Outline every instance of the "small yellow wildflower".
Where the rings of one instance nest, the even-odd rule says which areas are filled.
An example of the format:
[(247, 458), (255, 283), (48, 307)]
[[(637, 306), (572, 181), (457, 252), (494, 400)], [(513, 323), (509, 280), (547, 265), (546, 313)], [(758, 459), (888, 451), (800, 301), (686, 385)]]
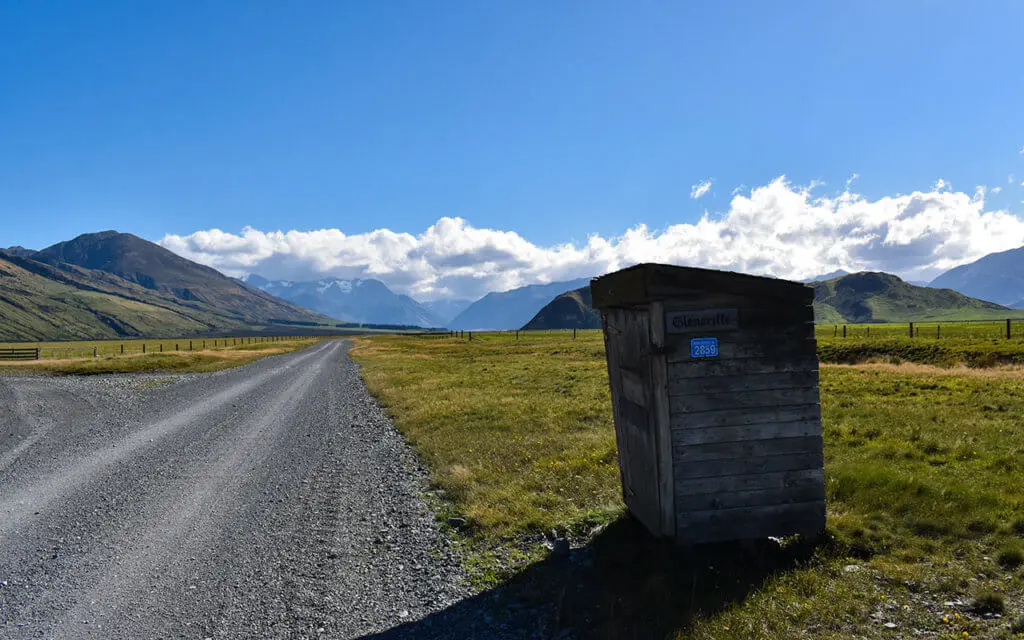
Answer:
[(965, 630), (962, 634), (963, 637), (965, 638), (969, 638), (970, 636), (968, 632), (966, 631)]

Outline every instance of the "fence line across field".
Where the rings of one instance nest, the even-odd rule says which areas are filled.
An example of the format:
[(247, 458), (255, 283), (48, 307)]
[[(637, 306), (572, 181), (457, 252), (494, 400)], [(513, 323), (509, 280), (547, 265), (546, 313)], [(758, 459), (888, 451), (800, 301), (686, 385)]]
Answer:
[[(845, 339), (916, 339), (951, 340), (959, 338), (1003, 340), (1024, 339), (1024, 317), (995, 320), (931, 320), (895, 323), (838, 323), (816, 324), (815, 333), (818, 340)], [(570, 339), (576, 339), (581, 333), (600, 332), (600, 329), (549, 329), (527, 330), (514, 330), (467, 331), (463, 330), (424, 332), (413, 335), (428, 339), (456, 339), (471, 341), (486, 338), (503, 338), (514, 341), (527, 338), (548, 335), (563, 335)]]
[(212, 349), (224, 349), (254, 344), (302, 340), (309, 338), (305, 336), (246, 336), (242, 337), (224, 337), (200, 339), (129, 340), (123, 341), (110, 340), (88, 341), (78, 341), (72, 346), (64, 346), (59, 343), (36, 343), (40, 346), (26, 347), (0, 347), (0, 360), (59, 360), (63, 359), (131, 356), (162, 353), (180, 353), (197, 352)]
[(897, 323), (829, 324), (816, 326), (816, 338), (821, 339), (887, 339), (900, 338), (940, 340), (961, 338), (1002, 340), (1024, 339), (1024, 318), (1009, 318), (1000, 320), (950, 320), (938, 321), (934, 320)]
[(40, 348), (4, 348), (0, 350), (0, 360), (39, 360)]

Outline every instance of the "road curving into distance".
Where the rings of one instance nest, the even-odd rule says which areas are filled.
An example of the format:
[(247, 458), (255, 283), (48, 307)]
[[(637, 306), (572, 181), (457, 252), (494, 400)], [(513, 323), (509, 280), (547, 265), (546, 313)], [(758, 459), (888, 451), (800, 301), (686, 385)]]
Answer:
[(465, 595), (459, 569), (424, 499), (424, 476), (404, 442), (365, 389), (342, 341), (324, 341), (307, 349), (215, 374), (182, 376), (0, 377), (0, 638), (350, 638), (379, 633), (448, 607)]

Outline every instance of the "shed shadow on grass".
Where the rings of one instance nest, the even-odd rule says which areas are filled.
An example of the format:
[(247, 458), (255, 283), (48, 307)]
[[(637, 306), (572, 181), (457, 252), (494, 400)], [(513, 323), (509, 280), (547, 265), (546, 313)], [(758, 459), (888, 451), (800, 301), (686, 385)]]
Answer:
[(688, 554), (672, 543), (653, 538), (631, 518), (624, 517), (610, 525), (583, 548), (573, 550), (569, 557), (551, 557), (529, 566), (502, 585), (462, 601), (429, 616), (364, 638), (374, 640), (446, 638), (465, 640), (482, 638), (629, 639), (657, 639), (669, 637), (692, 621), (714, 613), (743, 600), (772, 576), (795, 568), (810, 558), (818, 543), (800, 541), (782, 546), (770, 540), (744, 545), (734, 543), (697, 546)]

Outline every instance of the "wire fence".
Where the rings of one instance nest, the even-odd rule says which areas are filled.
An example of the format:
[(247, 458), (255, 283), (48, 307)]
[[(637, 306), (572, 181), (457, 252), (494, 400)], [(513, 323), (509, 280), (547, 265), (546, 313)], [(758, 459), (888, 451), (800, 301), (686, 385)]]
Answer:
[[(252, 345), (262, 345), (268, 343), (297, 341), (311, 339), (305, 336), (244, 336), (201, 339), (168, 339), (164, 340), (90, 341), (30, 343), (8, 343), (0, 344), (0, 360), (23, 359), (62, 360), (67, 359), (130, 356), (163, 353), (175, 353), (246, 348)], [(35, 351), (35, 358), (26, 358), (22, 355), (29, 351)]]
[[(834, 340), (893, 340), (912, 339), (989, 341), (1010, 340), (1024, 340), (1024, 318), (1011, 318), (1000, 320), (958, 320), (890, 323), (850, 324), (819, 324), (815, 326), (815, 336), (818, 341), (827, 342)], [(417, 334), (420, 338), (437, 340), (456, 339), (467, 341), (492, 340), (525, 340), (545, 338), (561, 338), (571, 340), (600, 335), (601, 329), (558, 329), (552, 330), (464, 331), (428, 332)]]
[(469, 341), (475, 341), (501, 339), (506, 340), (523, 340), (550, 337), (562, 337), (573, 340), (587, 336), (593, 337), (601, 334), (601, 329), (554, 329), (524, 330), (505, 330), (471, 331), (460, 330), (443, 332), (426, 332), (415, 334), (418, 338), (438, 340), (455, 339)]
[(1024, 339), (1024, 319), (1009, 318), (1004, 320), (992, 321), (936, 321), (875, 324), (841, 324), (817, 325), (815, 333), (818, 341), (825, 341), (849, 339), (868, 340), (920, 339), (925, 340), (1016, 340)]

